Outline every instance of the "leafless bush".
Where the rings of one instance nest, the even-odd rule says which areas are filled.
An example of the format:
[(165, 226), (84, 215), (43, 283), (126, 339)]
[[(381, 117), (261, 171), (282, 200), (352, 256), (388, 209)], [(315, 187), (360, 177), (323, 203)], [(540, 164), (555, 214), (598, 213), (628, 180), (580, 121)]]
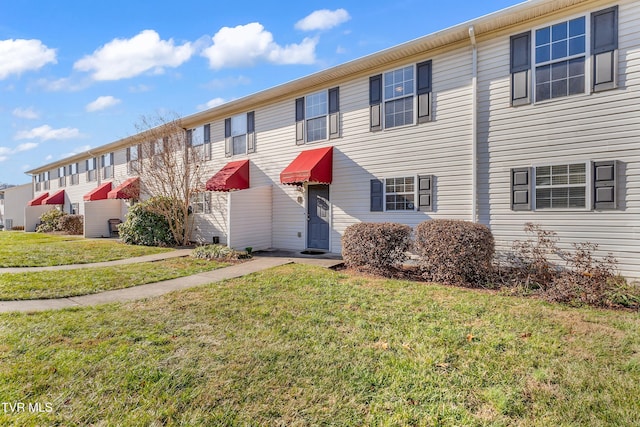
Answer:
[(387, 276), (393, 275), (396, 270), (407, 258), (406, 253), (411, 245), (410, 237), (412, 229), (407, 225), (392, 223), (358, 223), (350, 226), (345, 230), (342, 240), (343, 249), (342, 254), (346, 266), (352, 268)]
[(420, 258), (419, 264), (420, 270), (424, 279), (454, 284), (481, 285), (486, 284), (490, 275), (495, 248), (494, 238), (489, 228), (483, 225), (460, 220), (437, 219), (423, 222), (415, 228), (415, 247)]

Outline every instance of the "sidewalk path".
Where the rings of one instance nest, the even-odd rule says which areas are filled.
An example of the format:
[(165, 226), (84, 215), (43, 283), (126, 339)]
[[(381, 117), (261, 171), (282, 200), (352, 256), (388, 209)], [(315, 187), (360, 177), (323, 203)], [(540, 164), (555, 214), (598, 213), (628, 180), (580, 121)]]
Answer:
[[(56, 299), (49, 299), (10, 301), (0, 301), (0, 313), (13, 312), (31, 312), (65, 308), (89, 306), (108, 303), (128, 301), (158, 296), (173, 291), (239, 277), (274, 267), (291, 263), (302, 263), (327, 267), (331, 267), (341, 264), (342, 261), (334, 259), (323, 259), (288, 257), (257, 256), (249, 261), (211, 271), (174, 279), (122, 289), (81, 296)], [(143, 263), (140, 259), (145, 257), (132, 258)], [(95, 267), (98, 264), (90, 264)]]

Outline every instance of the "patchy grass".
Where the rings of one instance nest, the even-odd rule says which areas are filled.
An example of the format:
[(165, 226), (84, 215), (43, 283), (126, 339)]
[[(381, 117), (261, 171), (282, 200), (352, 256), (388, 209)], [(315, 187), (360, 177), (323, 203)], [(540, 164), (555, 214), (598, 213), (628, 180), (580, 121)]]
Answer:
[(194, 259), (185, 257), (151, 262), (109, 267), (78, 269), (59, 272), (54, 271), (13, 273), (0, 274), (0, 300), (22, 300), (48, 298), (57, 298), (83, 295), (124, 288), (186, 276), (223, 267), (229, 265), (228, 263)]
[(62, 235), (53, 235), (38, 233), (12, 232), (0, 232), (0, 267), (24, 267), (47, 266), (90, 263), (115, 260), (170, 251), (172, 249), (129, 245), (112, 240), (85, 239), (81, 237)]
[(288, 265), (246, 277), (139, 302), (42, 313), (0, 315), (0, 395), (5, 402), (51, 403), (51, 413), (0, 413), (1, 425), (359, 425), (524, 426), (577, 425), (583, 426), (640, 425), (640, 318), (639, 313), (559, 306), (532, 299), (502, 296), (496, 293), (347, 274), (307, 266)]

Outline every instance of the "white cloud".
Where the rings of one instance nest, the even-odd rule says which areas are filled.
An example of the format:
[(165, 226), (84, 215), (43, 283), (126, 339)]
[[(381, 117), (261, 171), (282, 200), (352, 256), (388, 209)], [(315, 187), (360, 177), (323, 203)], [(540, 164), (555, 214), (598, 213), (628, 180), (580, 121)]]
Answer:
[(214, 90), (227, 89), (231, 87), (234, 87), (243, 85), (247, 85), (251, 83), (251, 79), (245, 76), (240, 75), (236, 77), (230, 77), (219, 79), (215, 79), (204, 85), (203, 87)]
[(39, 144), (31, 142), (26, 142), (28, 143), (23, 143), (18, 145), (13, 151), (14, 153), (28, 151), (37, 148)]
[(82, 153), (89, 151), (92, 147), (91, 145), (82, 145), (84, 146), (75, 147), (71, 152), (65, 153), (59, 156), (60, 159), (62, 159), (76, 155)]
[(54, 129), (47, 125), (42, 125), (44, 126), (37, 127), (30, 130), (17, 132), (13, 139), (19, 140), (24, 139), (38, 139), (42, 141), (51, 140), (71, 139), (80, 137), (81, 135), (78, 129), (65, 127), (65, 128)]
[(15, 108), (12, 113), (15, 117), (26, 119), (35, 119), (39, 118), (39, 114), (31, 107), (26, 108), (22, 108), (18, 107), (20, 108)]
[(45, 161), (49, 161), (53, 159), (53, 156), (52, 155), (48, 155), (45, 157)]
[(339, 9), (332, 11), (325, 9), (321, 9), (313, 12), (295, 24), (295, 28), (303, 31), (326, 30), (337, 26), (351, 19), (349, 13), (344, 9)]
[(200, 111), (205, 110), (216, 107), (223, 104), (227, 102), (226, 100), (220, 97), (219, 97), (212, 99), (205, 104), (198, 105), (197, 108)]
[(129, 92), (134, 93), (141, 93), (150, 91), (152, 89), (150, 86), (142, 84), (140, 84), (133, 86), (129, 86)]
[(7, 160), (9, 158), (5, 156), (0, 156), (0, 162), (3, 162)]
[(179, 66), (190, 58), (194, 52), (192, 44), (188, 42), (180, 46), (175, 46), (173, 39), (161, 40), (158, 33), (152, 30), (145, 30), (130, 39), (115, 39), (88, 55), (75, 62), (74, 69), (81, 71), (92, 72), (92, 78), (99, 81), (110, 80), (116, 80), (133, 77), (148, 71), (155, 73), (162, 73), (165, 66), (174, 68)]
[(51, 92), (68, 91), (72, 92), (79, 91), (85, 89), (90, 86), (91, 82), (88, 78), (80, 81), (74, 80), (70, 78), (62, 78), (51, 80), (42, 78), (37, 80), (36, 85), (43, 88), (45, 90)]
[(233, 28), (227, 27), (222, 28), (212, 37), (213, 45), (202, 51), (202, 55), (209, 59), (209, 64), (212, 69), (219, 69), (227, 67), (250, 66), (261, 60), (277, 64), (311, 64), (315, 62), (315, 49), (318, 39), (305, 38), (300, 44), (281, 46), (274, 42), (272, 33), (266, 31), (260, 23), (255, 22), (244, 25), (240, 25)]
[(112, 96), (101, 96), (86, 106), (86, 111), (91, 112), (99, 111), (119, 104), (121, 100)]
[(31, 70), (37, 70), (49, 63), (57, 63), (55, 49), (49, 48), (39, 40), (10, 39), (8, 40), (0, 40), (0, 80), (4, 79), (13, 74), (19, 75), (23, 72)]

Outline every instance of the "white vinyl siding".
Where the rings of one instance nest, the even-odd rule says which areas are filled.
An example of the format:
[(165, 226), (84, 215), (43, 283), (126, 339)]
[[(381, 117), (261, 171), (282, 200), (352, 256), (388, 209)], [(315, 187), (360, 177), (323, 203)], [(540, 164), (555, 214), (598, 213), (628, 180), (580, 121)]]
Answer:
[[(640, 128), (640, 57), (637, 53), (640, 45), (640, 3), (631, 1), (619, 2), (619, 48), (618, 65), (625, 88), (594, 93), (589, 96), (569, 96), (538, 104), (525, 105), (514, 108), (510, 107), (509, 36), (496, 37), (479, 44), (479, 112), (478, 123), (479, 170), (478, 193), (480, 222), (490, 226), (500, 250), (510, 249), (512, 241), (526, 238), (523, 229), (524, 222), (533, 222), (557, 233), (563, 249), (571, 250), (571, 242), (591, 241), (599, 244), (599, 254), (611, 252), (618, 260), (621, 273), (640, 277), (637, 265), (640, 241), (635, 230), (640, 230), (640, 145), (638, 139)], [(528, 165), (553, 165), (559, 162), (576, 163), (617, 159), (625, 164), (619, 171), (618, 208), (614, 210), (596, 211), (589, 206), (585, 209), (545, 209), (517, 212), (511, 211), (509, 189), (511, 168)], [(542, 25), (569, 20), (608, 7), (608, 4), (587, 5)], [(528, 25), (512, 29), (513, 35), (533, 28)], [(590, 182), (586, 189), (587, 193), (592, 192)]]

